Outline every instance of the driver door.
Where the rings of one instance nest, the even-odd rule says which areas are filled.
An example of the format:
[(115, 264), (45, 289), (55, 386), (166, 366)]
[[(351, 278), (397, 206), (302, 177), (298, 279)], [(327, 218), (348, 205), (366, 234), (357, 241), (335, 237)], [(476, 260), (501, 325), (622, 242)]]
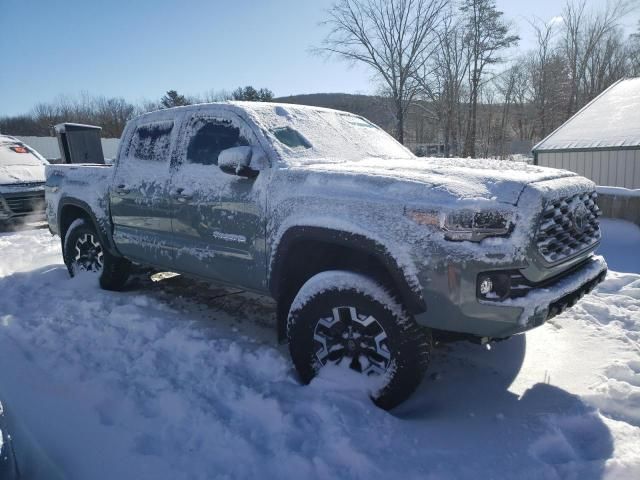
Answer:
[(244, 120), (231, 113), (222, 111), (218, 114), (196, 114), (186, 123), (185, 136), (171, 180), (170, 194), (173, 201), (173, 214), (172, 225), (175, 238), (181, 246), (176, 252), (176, 268), (183, 272), (260, 291), (266, 289), (265, 220), (265, 209), (264, 188), (259, 187), (265, 180), (267, 172), (263, 171), (255, 178), (250, 179), (223, 172), (218, 166), (218, 155), (225, 149), (240, 146), (260, 147)]

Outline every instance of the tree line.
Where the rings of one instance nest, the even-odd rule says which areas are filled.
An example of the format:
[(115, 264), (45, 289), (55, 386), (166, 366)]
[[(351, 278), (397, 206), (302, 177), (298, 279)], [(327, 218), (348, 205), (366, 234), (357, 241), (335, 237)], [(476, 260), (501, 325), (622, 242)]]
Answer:
[(585, 0), (569, 0), (552, 20), (531, 19), (528, 27), (534, 35), (536, 45), (529, 51), (513, 55), (520, 40), (519, 33), (497, 8), (493, 0), (340, 0), (328, 12), (325, 23), (329, 31), (317, 52), (368, 66), (376, 75), (381, 86), (381, 93), (389, 99), (395, 121), (392, 132), (401, 143), (438, 143), (443, 145), (445, 156), (507, 156), (509, 142), (516, 140), (536, 141), (543, 138), (605, 89), (621, 78), (640, 75), (640, 30), (626, 37), (621, 22), (632, 9), (633, 4), (624, 0), (611, 1), (599, 10), (588, 8)]
[[(600, 8), (588, 8), (586, 0), (566, 0), (552, 20), (530, 19), (527, 30), (534, 40), (528, 51), (518, 50), (521, 32), (497, 8), (494, 0), (339, 0), (327, 11), (324, 23), (327, 32), (324, 41), (314, 51), (328, 56), (366, 65), (375, 75), (379, 91), (367, 99), (370, 105), (364, 105), (360, 97), (353, 113), (365, 116), (389, 131), (401, 142), (413, 147), (424, 144), (436, 145), (445, 156), (508, 156), (512, 142), (519, 141), (529, 145), (543, 138), (603, 91), (621, 78), (640, 76), (640, 29), (629, 35), (623, 30), (623, 20), (632, 10), (633, 0), (611, 0)], [(121, 98), (96, 97), (85, 94), (73, 99), (62, 97), (53, 102), (37, 104), (29, 114), (0, 118), (0, 132), (19, 135), (49, 135), (51, 125), (65, 121), (102, 125), (104, 137), (119, 137), (127, 121), (134, 116), (149, 111), (192, 103), (231, 100), (270, 101), (274, 95), (269, 89), (247, 86), (231, 91), (211, 91), (198, 96), (187, 96), (170, 89), (161, 99), (133, 104)], [(322, 106), (353, 110), (335, 94), (336, 106), (327, 103), (332, 96), (324, 96)]]
[(0, 117), (0, 133), (24, 136), (51, 136), (51, 127), (59, 123), (70, 122), (102, 126), (102, 138), (119, 138), (128, 120), (142, 113), (184, 105), (232, 100), (257, 101), (270, 101), (274, 98), (272, 91), (266, 88), (256, 89), (251, 86), (239, 87), (232, 92), (212, 90), (198, 96), (187, 96), (179, 93), (175, 90), (168, 90), (158, 101), (144, 101), (137, 104), (130, 103), (123, 98), (110, 98), (103, 96), (92, 96), (85, 92), (76, 97), (60, 97), (52, 102), (38, 103), (29, 114)]

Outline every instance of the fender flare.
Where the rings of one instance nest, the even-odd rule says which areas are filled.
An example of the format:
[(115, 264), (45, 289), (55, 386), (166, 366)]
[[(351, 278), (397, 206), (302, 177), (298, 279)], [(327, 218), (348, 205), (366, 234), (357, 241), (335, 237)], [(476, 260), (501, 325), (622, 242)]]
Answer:
[(421, 289), (418, 285), (411, 287), (417, 283), (411, 280), (410, 276), (384, 244), (365, 235), (331, 228), (312, 226), (292, 226), (283, 233), (270, 262), (268, 274), (269, 289), (274, 299), (278, 299), (285, 289), (285, 283), (283, 279), (283, 271), (288, 253), (296, 243), (310, 240), (352, 249), (371, 255), (383, 266), (389, 275), (405, 307), (411, 314), (423, 313), (427, 308)]
[(95, 227), (101, 242), (106, 248), (108, 252), (116, 256), (121, 256), (116, 248), (111, 233), (104, 227), (103, 222), (99, 222), (92, 208), (85, 201), (70, 197), (64, 197), (59, 201), (57, 216), (58, 230), (60, 233), (61, 240), (64, 246), (64, 238), (62, 232), (62, 215), (65, 208), (71, 206), (81, 209), (88, 217)]

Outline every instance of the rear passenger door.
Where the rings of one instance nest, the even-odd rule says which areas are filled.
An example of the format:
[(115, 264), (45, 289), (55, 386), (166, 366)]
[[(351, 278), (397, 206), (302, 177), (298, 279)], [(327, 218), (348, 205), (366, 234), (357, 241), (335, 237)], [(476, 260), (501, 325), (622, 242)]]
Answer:
[(220, 111), (213, 113), (197, 113), (186, 122), (185, 136), (176, 155), (176, 168), (171, 180), (171, 191), (174, 201), (173, 231), (182, 246), (176, 253), (176, 268), (184, 272), (256, 290), (264, 290), (266, 286), (265, 234), (265, 211), (264, 184), (268, 171), (261, 171), (257, 178), (250, 179), (223, 172), (217, 165), (219, 153), (228, 148), (239, 146), (251, 146), (261, 153), (261, 149), (256, 138), (245, 121), (231, 112)]
[(178, 116), (138, 123), (129, 138), (122, 139), (129, 143), (121, 147), (110, 191), (110, 204), (112, 220), (114, 227), (114, 239), (120, 252), (128, 257), (159, 266), (170, 267), (174, 258), (175, 246), (171, 222), (172, 214), (172, 203), (169, 193), (171, 157), (174, 146), (179, 118)]

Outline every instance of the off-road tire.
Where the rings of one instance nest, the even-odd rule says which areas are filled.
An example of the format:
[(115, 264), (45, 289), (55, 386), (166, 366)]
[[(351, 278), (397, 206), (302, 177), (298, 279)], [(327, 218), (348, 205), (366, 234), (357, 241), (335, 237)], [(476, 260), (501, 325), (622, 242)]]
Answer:
[[(85, 219), (80, 219), (73, 222), (67, 231), (63, 243), (63, 257), (69, 273), (72, 278), (79, 270), (94, 271), (99, 275), (99, 283), (102, 288), (108, 290), (122, 290), (129, 276), (131, 264), (128, 260), (110, 254), (104, 246), (93, 225)], [(100, 259), (95, 261), (95, 267), (91, 268), (79, 261), (79, 248), (88, 242), (92, 245), (88, 248), (100, 252)]]
[[(326, 346), (330, 339), (344, 338), (345, 332), (329, 336), (326, 324), (332, 323), (331, 329), (340, 329), (345, 325), (356, 324), (360, 327), (365, 323), (370, 322), (366, 328), (372, 329), (376, 338), (380, 338), (380, 329), (387, 336), (380, 346), (374, 339), (375, 349), (366, 348), (351, 351), (354, 357), (345, 356), (353, 369), (353, 357), (362, 358), (362, 352), (371, 352), (374, 359), (381, 359), (376, 353), (384, 346), (390, 355), (380, 390), (370, 395), (374, 403), (385, 410), (391, 409), (403, 402), (413, 393), (422, 381), (430, 359), (432, 345), (430, 331), (417, 325), (414, 319), (388, 291), (373, 279), (356, 273), (344, 271), (328, 271), (316, 275), (305, 283), (293, 301), (287, 321), (287, 334), (291, 357), (302, 382), (308, 384), (325, 364), (319, 357), (327, 358), (337, 351), (347, 352), (347, 347), (334, 344), (332, 354)], [(366, 340), (367, 332), (362, 332), (355, 338), (366, 338), (359, 346), (349, 345), (349, 348), (361, 348), (363, 344), (370, 344), (371, 340)], [(355, 365), (362, 374), (362, 366), (359, 360)], [(355, 323), (351, 319), (354, 311), (358, 319)], [(320, 342), (317, 336), (322, 331)], [(374, 318), (376, 325), (368, 318)], [(343, 346), (349, 342), (344, 339)]]

